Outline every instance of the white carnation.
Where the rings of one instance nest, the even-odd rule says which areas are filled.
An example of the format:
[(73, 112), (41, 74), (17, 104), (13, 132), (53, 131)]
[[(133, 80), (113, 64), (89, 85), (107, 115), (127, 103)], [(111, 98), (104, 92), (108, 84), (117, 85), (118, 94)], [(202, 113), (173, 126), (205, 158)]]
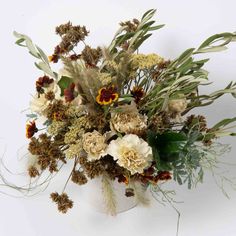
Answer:
[(115, 140), (114, 140), (109, 144), (106, 152), (114, 158), (114, 160), (117, 160), (118, 165), (119, 165), (127, 169), (131, 172), (131, 174), (139, 173), (143, 173), (144, 169), (150, 166), (150, 165), (152, 161), (152, 150), (148, 143), (143, 140), (136, 135), (132, 134), (128, 134), (123, 137)]

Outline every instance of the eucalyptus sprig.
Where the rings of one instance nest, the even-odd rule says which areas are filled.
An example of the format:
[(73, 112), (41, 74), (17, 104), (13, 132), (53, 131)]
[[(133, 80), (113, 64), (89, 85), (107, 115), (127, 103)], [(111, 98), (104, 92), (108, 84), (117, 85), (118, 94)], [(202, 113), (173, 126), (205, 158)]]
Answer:
[(25, 47), (29, 50), (29, 52), (31, 55), (39, 60), (39, 62), (35, 62), (35, 66), (46, 74), (54, 78), (55, 79), (57, 79), (57, 73), (56, 73), (51, 69), (47, 55), (45, 54), (41, 48), (34, 44), (30, 38), (26, 35), (18, 33), (19, 32), (14, 31), (13, 33), (16, 38), (18, 38), (19, 39), (15, 42), (18, 46)]

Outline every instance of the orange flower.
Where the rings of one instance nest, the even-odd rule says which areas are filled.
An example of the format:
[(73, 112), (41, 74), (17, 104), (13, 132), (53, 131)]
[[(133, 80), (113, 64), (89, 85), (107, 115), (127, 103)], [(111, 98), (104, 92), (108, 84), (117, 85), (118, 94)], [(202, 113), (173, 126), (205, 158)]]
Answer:
[(117, 176), (119, 184), (120, 183), (125, 183), (127, 186), (129, 183), (129, 178), (128, 177), (121, 174), (122, 175)]
[(38, 133), (38, 130), (36, 126), (35, 121), (31, 121), (33, 122), (28, 122), (30, 123), (26, 124), (26, 137), (29, 138), (33, 137), (33, 136), (37, 131)]
[(114, 102), (118, 99), (118, 94), (116, 89), (114, 85), (113, 85), (109, 87), (104, 87), (99, 90), (98, 92), (98, 96), (96, 98), (97, 103), (101, 105), (108, 105)]
[(157, 177), (158, 180), (165, 181), (172, 179), (171, 174), (169, 171), (159, 171)]
[(49, 63), (50, 62), (57, 63), (59, 59), (59, 56), (55, 54), (54, 54), (50, 56), (48, 56)]

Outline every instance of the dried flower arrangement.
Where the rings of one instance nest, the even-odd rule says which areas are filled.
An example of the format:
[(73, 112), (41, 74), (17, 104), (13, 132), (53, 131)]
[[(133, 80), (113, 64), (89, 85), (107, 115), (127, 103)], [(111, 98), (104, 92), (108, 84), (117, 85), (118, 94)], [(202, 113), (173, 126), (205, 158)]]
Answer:
[[(37, 79), (35, 85), (36, 93), (29, 105), (32, 113), (27, 115), (30, 120), (26, 127), (26, 135), (30, 140), (28, 148), (31, 160), (28, 169), (28, 173), (31, 178), (39, 179), (43, 173), (49, 171), (50, 176), (61, 170), (62, 166), (70, 162), (74, 163), (62, 192), (55, 192), (51, 194), (51, 198), (57, 205), (60, 212), (65, 213), (74, 205), (64, 190), (69, 180), (79, 185), (86, 184), (88, 180), (101, 176), (105, 195), (108, 199), (107, 207), (111, 214), (115, 214), (116, 209), (112, 184), (114, 180), (127, 187), (124, 193), (127, 197), (135, 197), (139, 200), (145, 202), (142, 196), (147, 188), (151, 190), (154, 196), (162, 193), (169, 202), (171, 198), (160, 189), (162, 184), (172, 179), (179, 184), (187, 183), (189, 189), (203, 181), (204, 171), (213, 169), (218, 162), (216, 149), (224, 150), (216, 141), (220, 137), (226, 135), (236, 136), (228, 125), (236, 121), (236, 117), (224, 119), (213, 126), (209, 128), (205, 117), (201, 115), (188, 115), (193, 108), (209, 105), (224, 94), (231, 94), (236, 99), (236, 83), (232, 82), (225, 88), (209, 94), (199, 94), (199, 86), (209, 85), (208, 72), (203, 68), (208, 59), (196, 59), (195, 55), (224, 50), (229, 43), (236, 40), (236, 33), (224, 33), (213, 35), (206, 40), (197, 48), (189, 48), (174, 60), (167, 60), (155, 53), (146, 55), (138, 53), (140, 46), (152, 35), (152, 31), (161, 29), (164, 25), (154, 25), (153, 17), (155, 10), (151, 9), (144, 14), (140, 20), (135, 19), (131, 21), (121, 22), (119, 29), (108, 47), (92, 48), (84, 42), (89, 33), (85, 26), (73, 26), (71, 22), (56, 27), (56, 34), (60, 36), (61, 41), (55, 48), (53, 54), (49, 57), (25, 35), (14, 32), (17, 39), (16, 44), (27, 48), (31, 54), (37, 59), (36, 67), (43, 71), (43, 76)], [(62, 63), (62, 68), (57, 74), (52, 68), (54, 63)], [(81, 42), (85, 49), (78, 52), (77, 46)]]

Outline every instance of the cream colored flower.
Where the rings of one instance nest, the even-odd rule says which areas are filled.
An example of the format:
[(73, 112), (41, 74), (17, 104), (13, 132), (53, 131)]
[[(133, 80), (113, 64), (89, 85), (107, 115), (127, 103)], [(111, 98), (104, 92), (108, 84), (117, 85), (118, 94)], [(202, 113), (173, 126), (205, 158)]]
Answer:
[(187, 106), (187, 100), (184, 98), (180, 98), (182, 99), (176, 99), (170, 100), (168, 105), (168, 109), (170, 112), (179, 114), (186, 110)]
[(55, 99), (60, 99), (60, 89), (56, 82), (51, 83), (48, 87), (44, 88), (45, 93), (38, 96), (38, 94), (36, 94), (30, 102), (30, 109), (31, 111), (36, 113), (40, 115), (43, 115), (44, 112), (48, 105), (49, 105), (50, 101), (46, 99), (45, 94), (51, 91), (55, 94)]
[(142, 134), (145, 129), (146, 131), (147, 125), (147, 117), (140, 114), (138, 112), (137, 108), (132, 104), (121, 107), (121, 112), (116, 113), (112, 113), (110, 123), (111, 130), (113, 130), (120, 133), (131, 134)]
[(97, 160), (106, 155), (106, 151), (107, 145), (105, 142), (105, 138), (103, 135), (96, 131), (92, 131), (94, 132), (89, 132), (84, 134), (82, 138), (82, 143), (84, 151), (88, 154), (88, 160), (91, 161)]
[(30, 108), (31, 112), (34, 112), (40, 115), (44, 112), (47, 107), (49, 103), (50, 102), (46, 99), (44, 94), (42, 94), (39, 98), (38, 95), (33, 96), (33, 98), (30, 102)]
[(156, 54), (146, 54), (148, 55), (140, 54), (135, 54), (132, 56), (132, 60), (131, 67), (134, 69), (149, 69), (153, 67), (154, 66), (158, 65), (160, 63), (164, 62), (164, 59), (158, 55)]
[(128, 134), (121, 138), (117, 138), (116, 140), (112, 140), (108, 146), (107, 150), (107, 154), (111, 155), (117, 162), (119, 165), (127, 169), (131, 172), (132, 175), (136, 173), (143, 173), (144, 169), (150, 166), (152, 159), (152, 150), (148, 143), (143, 140), (136, 135), (132, 134)]

